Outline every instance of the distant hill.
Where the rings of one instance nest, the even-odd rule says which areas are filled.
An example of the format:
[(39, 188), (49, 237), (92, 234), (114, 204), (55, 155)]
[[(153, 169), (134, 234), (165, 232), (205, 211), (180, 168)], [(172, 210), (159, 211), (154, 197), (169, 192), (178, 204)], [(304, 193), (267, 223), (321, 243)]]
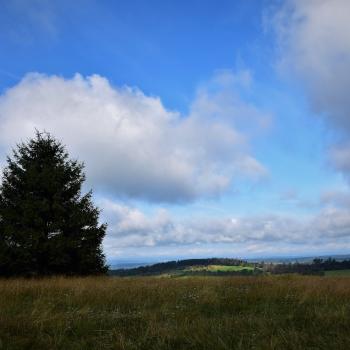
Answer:
[(110, 265), (110, 270), (127, 269), (131, 269), (136, 268), (142, 266), (146, 266), (154, 264), (153, 262), (115, 262), (111, 264)]
[(248, 261), (248, 260), (225, 258), (215, 258), (195, 259), (175, 260), (166, 262), (134, 267), (128, 265), (118, 269), (110, 269), (109, 274), (112, 276), (119, 276), (123, 277), (130, 276), (155, 276), (159, 275), (178, 276), (192, 276), (196, 275), (205, 276), (232, 275), (250, 275), (273, 274), (288, 274), (292, 273), (303, 274), (311, 274), (324, 275), (326, 271), (337, 271), (350, 269), (350, 255), (339, 255), (335, 256), (308, 257), (292, 258), (274, 258)]
[(312, 263), (314, 259), (321, 259), (325, 260), (331, 258), (329, 259), (333, 259), (337, 261), (349, 260), (350, 258), (350, 254), (339, 254), (334, 255), (330, 254), (331, 255), (323, 255), (309, 256), (279, 257), (266, 257), (247, 259), (248, 262), (257, 262), (262, 263), (260, 262), (271, 263)]
[(196, 259), (176, 260), (145, 266), (141, 266), (133, 268), (129, 268), (113, 269), (109, 271), (109, 274), (113, 276), (143, 276), (168, 274), (173, 275), (249, 275), (258, 274), (261, 272), (258, 263), (249, 262), (240, 259), (218, 258), (210, 258), (208, 259)]
[[(236, 259), (232, 259), (228, 258), (228, 260), (240, 261), (244, 261), (248, 263), (307, 263), (311, 263), (315, 259), (321, 259), (325, 260), (329, 258), (339, 261), (346, 260), (350, 259), (350, 254), (335, 255), (330, 254), (330, 255), (301, 256), (291, 256), (279, 257), (270, 256), (264, 257)], [(131, 269), (143, 266), (147, 266), (164, 263), (160, 261), (155, 259), (154, 260), (138, 259), (124, 259), (120, 260), (112, 260), (108, 262), (111, 270)], [(210, 260), (208, 259), (185, 259), (180, 258), (175, 260), (167, 260), (170, 261), (191, 261)], [(217, 259), (223, 260), (226, 258), (214, 258)]]

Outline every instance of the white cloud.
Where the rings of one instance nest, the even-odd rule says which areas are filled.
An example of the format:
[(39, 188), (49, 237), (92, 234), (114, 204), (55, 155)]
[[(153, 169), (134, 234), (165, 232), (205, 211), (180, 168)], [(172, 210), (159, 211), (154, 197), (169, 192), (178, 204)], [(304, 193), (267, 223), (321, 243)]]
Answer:
[[(23, 80), (0, 97), (0, 148), (5, 153), (19, 141), (33, 136), (35, 128), (51, 132), (66, 144), (70, 153), (86, 163), (87, 179), (94, 190), (107, 192), (112, 195), (141, 198), (153, 201), (188, 201), (203, 196), (216, 196), (225, 191), (236, 178), (242, 176), (254, 178), (265, 174), (265, 169), (250, 153), (246, 138), (235, 126), (237, 119), (246, 117), (256, 121), (266, 117), (253, 107), (240, 100), (235, 87), (236, 76), (226, 71), (220, 78), (226, 81), (216, 83), (214, 92), (209, 91), (210, 84), (199, 92), (189, 115), (185, 117), (164, 107), (158, 97), (147, 96), (135, 88), (125, 87), (119, 88), (111, 86), (107, 79), (97, 75), (85, 78), (79, 75), (71, 79), (37, 74), (28, 74)], [(247, 75), (243, 75), (243, 80), (248, 81)]]
[(329, 193), (322, 198), (325, 205), (319, 213), (303, 217), (292, 215), (275, 214), (245, 217), (221, 217), (217, 218), (199, 217), (194, 217), (190, 219), (181, 219), (174, 217), (163, 208), (152, 214), (147, 215), (138, 209), (105, 200), (100, 203), (104, 209), (103, 216), (110, 223), (108, 235), (105, 242), (108, 255), (113, 256), (113, 250), (148, 247), (150, 248), (179, 246), (190, 247), (207, 247), (211, 245), (215, 252), (215, 245), (231, 245), (245, 247), (255, 247), (255, 252), (268, 245), (281, 247), (285, 249), (294, 245), (304, 246), (321, 245), (326, 246), (345, 239), (350, 239), (350, 218), (349, 214), (350, 202), (339, 199), (337, 193)]
[(343, 137), (343, 142), (330, 155), (334, 166), (349, 177), (350, 171), (350, 162), (343, 157), (349, 155), (350, 119), (350, 100), (348, 94), (350, 87), (350, 23), (349, 19), (350, 7), (350, 0), (288, 0), (274, 14), (273, 24), (279, 39), (280, 59), (280, 65), (282, 69), (298, 77), (304, 84), (311, 99), (312, 105), (315, 111), (327, 117), (330, 122)]

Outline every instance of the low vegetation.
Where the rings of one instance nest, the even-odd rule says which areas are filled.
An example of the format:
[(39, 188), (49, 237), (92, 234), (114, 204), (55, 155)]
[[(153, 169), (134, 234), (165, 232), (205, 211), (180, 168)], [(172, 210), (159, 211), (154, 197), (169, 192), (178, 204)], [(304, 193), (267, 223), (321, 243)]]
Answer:
[(350, 349), (350, 278), (286, 275), (281, 276), (241, 277), (216, 277), (159, 278), (151, 277), (116, 278), (106, 277), (67, 278), (49, 278), (37, 280), (14, 279), (0, 280), (0, 349), (12, 350), (23, 349), (102, 349), (148, 350), (155, 349), (203, 350), (246, 349)]

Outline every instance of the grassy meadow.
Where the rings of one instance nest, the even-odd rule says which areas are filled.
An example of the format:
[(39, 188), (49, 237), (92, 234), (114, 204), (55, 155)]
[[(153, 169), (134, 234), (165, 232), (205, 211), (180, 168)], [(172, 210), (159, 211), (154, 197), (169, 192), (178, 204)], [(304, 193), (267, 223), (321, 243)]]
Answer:
[(248, 266), (238, 266), (220, 265), (203, 265), (199, 266), (192, 266), (185, 269), (184, 271), (199, 271), (218, 272), (229, 272), (233, 271), (236, 272), (245, 270), (252, 271), (254, 270), (254, 267)]
[(72, 278), (57, 278), (34, 280), (16, 279), (0, 280), (0, 349), (68, 349), (145, 349), (199, 349), (203, 350), (246, 349), (350, 349), (350, 278), (334, 277), (296, 276), (155, 278), (151, 277), (121, 278), (106, 277)]

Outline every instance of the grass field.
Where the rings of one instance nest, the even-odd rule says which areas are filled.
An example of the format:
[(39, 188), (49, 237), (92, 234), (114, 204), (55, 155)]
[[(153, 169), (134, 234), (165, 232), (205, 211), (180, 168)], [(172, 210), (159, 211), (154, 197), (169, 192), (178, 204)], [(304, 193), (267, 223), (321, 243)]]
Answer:
[(244, 270), (254, 270), (254, 267), (246, 266), (237, 266), (219, 265), (209, 265), (205, 266), (192, 266), (184, 270), (187, 271), (200, 271), (219, 272), (227, 272), (234, 271), (236, 272)]
[(350, 278), (326, 278), (310, 276), (265, 276), (261, 277), (237, 277), (141, 278), (58, 278), (38, 280), (0, 280), (0, 349), (46, 349), (175, 349), (188, 350), (195, 349), (208, 350), (241, 349), (350, 349)]
[(347, 270), (335, 270), (325, 271), (325, 276), (338, 277), (350, 277), (350, 269), (345, 269)]

